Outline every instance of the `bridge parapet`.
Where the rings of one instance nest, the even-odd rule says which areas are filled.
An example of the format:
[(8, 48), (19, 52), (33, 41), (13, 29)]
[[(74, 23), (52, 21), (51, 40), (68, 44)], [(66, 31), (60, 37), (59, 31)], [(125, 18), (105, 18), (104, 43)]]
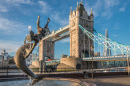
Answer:
[[(93, 57), (93, 60), (96, 61), (126, 61), (127, 59), (127, 55), (123, 55), (121, 56), (110, 56), (98, 57)], [(84, 60), (82, 61), (92, 61), (92, 57), (86, 57), (82, 59)], [(128, 58), (130, 56), (129, 54)]]

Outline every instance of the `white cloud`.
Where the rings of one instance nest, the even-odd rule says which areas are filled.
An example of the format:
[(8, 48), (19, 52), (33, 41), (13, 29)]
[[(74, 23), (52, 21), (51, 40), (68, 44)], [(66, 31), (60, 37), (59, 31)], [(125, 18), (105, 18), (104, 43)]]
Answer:
[(105, 9), (104, 10), (106, 11), (102, 12), (101, 16), (104, 17), (106, 17), (106, 19), (110, 19), (113, 14), (113, 12), (111, 11), (113, 7), (119, 5), (119, 1), (115, 0), (105, 0), (104, 3), (104, 7)]
[(105, 8), (107, 9), (111, 7), (115, 6), (119, 4), (119, 1), (117, 0), (105, 0)]
[[(19, 22), (13, 21), (7, 20), (9, 19), (0, 18), (0, 32), (4, 33), (2, 34), (18, 34), (24, 31), (28, 31), (24, 28), (28, 27)], [(16, 32), (17, 32), (18, 33), (16, 33)]]
[(120, 29), (120, 26), (118, 22), (116, 23), (115, 24), (112, 29), (112, 30), (116, 30)]
[(22, 42), (11, 41), (5, 40), (1, 40), (0, 38), (0, 51), (3, 51), (4, 49), (8, 52), (16, 52), (20, 46), (21, 46)]
[(51, 19), (57, 23), (58, 23), (62, 26), (68, 25), (69, 23), (69, 19), (64, 18), (60, 16), (62, 14), (58, 12), (56, 12), (54, 13), (50, 16)]
[(91, 7), (93, 9), (94, 17), (97, 17), (101, 11), (102, 9), (102, 5), (103, 7), (101, 0), (97, 0), (95, 4), (94, 5), (90, 7), (88, 2), (87, 4), (86, 2), (85, 7), (85, 8), (88, 13), (88, 15), (89, 15), (91, 11)]
[(119, 11), (124, 12), (125, 12), (125, 7), (123, 7), (119, 9)]
[(62, 40), (59, 41), (62, 43), (69, 43), (70, 41), (70, 37)]
[(110, 10), (108, 11), (106, 11), (101, 14), (102, 17), (106, 17), (106, 19), (110, 19), (113, 14)]
[(42, 6), (46, 6), (47, 4), (43, 1), (38, 1), (38, 3)]
[(112, 36), (116, 37), (120, 36), (115, 34)]
[(101, 28), (101, 30), (105, 32), (106, 28)]
[(100, 13), (102, 9), (103, 4), (102, 6), (102, 1), (101, 0), (97, 0), (97, 2), (92, 6), (93, 12), (95, 17), (99, 15), (99, 11)]
[(1, 5), (0, 6), (0, 12), (7, 12), (8, 11), (7, 8)]
[(42, 13), (46, 13), (50, 12), (51, 8), (52, 9), (48, 4), (43, 1), (38, 1), (38, 3), (40, 6), (41, 7), (42, 7), (41, 11)]
[(91, 6), (89, 6), (89, 3), (86, 3), (85, 6), (86, 11), (87, 9), (88, 15), (89, 15), (91, 11), (91, 7), (93, 9), (94, 17), (97, 17), (101, 15), (101, 17), (106, 17), (106, 19), (110, 19), (113, 14), (112, 9), (113, 7), (119, 5), (119, 1), (117, 0), (104, 0), (106, 1), (102, 0), (96, 0), (96, 2)]
[(8, 3), (12, 3), (16, 5), (23, 4), (30, 4), (32, 2), (29, 0), (4, 0)]

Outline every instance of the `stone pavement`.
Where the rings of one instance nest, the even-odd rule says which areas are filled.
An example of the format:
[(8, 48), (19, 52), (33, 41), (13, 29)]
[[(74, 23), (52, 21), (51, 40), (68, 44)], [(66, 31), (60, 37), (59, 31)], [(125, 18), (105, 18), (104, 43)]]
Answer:
[(130, 86), (130, 75), (129, 77), (127, 76), (107, 76), (103, 77), (99, 77), (101, 78), (97, 77), (92, 80), (91, 78), (87, 79), (83, 79), (81, 80), (85, 81), (91, 85), (89, 86), (92, 86), (91, 83), (94, 83), (98, 86)]

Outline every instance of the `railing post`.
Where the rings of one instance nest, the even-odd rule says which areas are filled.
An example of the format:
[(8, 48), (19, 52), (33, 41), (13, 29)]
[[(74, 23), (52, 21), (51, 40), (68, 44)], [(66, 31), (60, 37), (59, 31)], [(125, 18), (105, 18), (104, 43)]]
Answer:
[(7, 77), (8, 75), (8, 65), (7, 67)]

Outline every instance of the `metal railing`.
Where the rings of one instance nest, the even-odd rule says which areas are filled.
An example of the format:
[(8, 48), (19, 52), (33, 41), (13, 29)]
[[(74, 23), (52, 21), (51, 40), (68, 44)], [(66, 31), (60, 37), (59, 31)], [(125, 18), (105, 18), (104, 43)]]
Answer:
[[(90, 72), (91, 74), (92, 70), (92, 69), (77, 69), (69, 68), (71, 69), (67, 68), (62, 68), (58, 69), (54, 68), (56, 69), (52, 68), (47, 68), (49, 69), (44, 69), (46, 70), (42, 72), (45, 74), (52, 74), (67, 73), (82, 73), (83, 71)], [(4, 75), (8, 75), (6, 76), (11, 75), (26, 75), (26, 74), (22, 72), (22, 71), (17, 68), (3, 67), (5, 68), (0, 67), (0, 76)], [(106, 72), (104, 73), (109, 72), (128, 72), (128, 67), (116, 67), (112, 68), (108, 68), (98, 69), (93, 69), (94, 72), (97, 73), (102, 73)], [(39, 71), (39, 68), (31, 68), (32, 71), (36, 74), (42, 74), (40, 72), (42, 71)]]

